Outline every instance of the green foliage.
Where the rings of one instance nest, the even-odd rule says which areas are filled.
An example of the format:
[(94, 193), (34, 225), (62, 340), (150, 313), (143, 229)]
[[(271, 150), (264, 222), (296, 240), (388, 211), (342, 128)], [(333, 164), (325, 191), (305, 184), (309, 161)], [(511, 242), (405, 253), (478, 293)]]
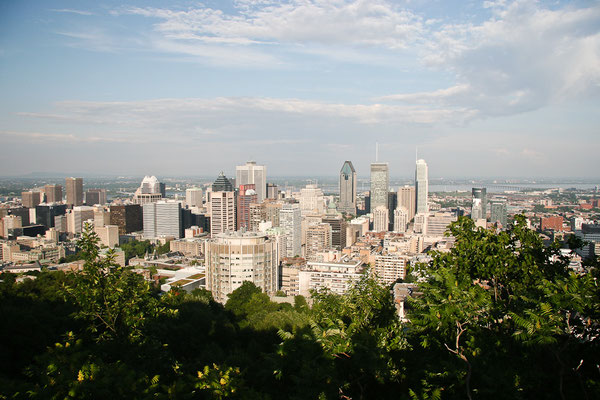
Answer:
[(113, 339), (135, 341), (143, 338), (143, 328), (148, 318), (154, 318), (164, 311), (159, 302), (153, 295), (154, 290), (148, 282), (144, 281), (143, 277), (115, 263), (113, 255), (109, 253), (108, 257), (99, 258), (97, 244), (98, 238), (90, 225), (86, 225), (79, 244), (86, 261), (82, 271), (75, 274), (75, 278), (72, 284), (64, 286), (66, 293), (79, 308), (76, 317), (85, 321), (91, 334), (99, 341)]
[(121, 244), (120, 248), (124, 251), (126, 260), (136, 257), (143, 257), (147, 253), (151, 254), (154, 248), (150, 241), (146, 240), (147, 241), (140, 241), (134, 240), (129, 242)]

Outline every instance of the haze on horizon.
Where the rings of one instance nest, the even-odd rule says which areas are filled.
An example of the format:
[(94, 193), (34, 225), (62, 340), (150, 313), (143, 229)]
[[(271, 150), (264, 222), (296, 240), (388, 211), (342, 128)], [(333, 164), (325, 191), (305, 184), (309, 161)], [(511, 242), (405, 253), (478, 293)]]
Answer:
[(0, 2), (0, 176), (20, 175), (35, 171), (60, 171), (77, 174), (216, 176), (220, 170), (228, 171), (250, 159), (266, 165), (270, 176), (334, 176), (345, 160), (352, 160), (360, 176), (368, 176), (369, 164), (375, 157), (375, 142), (380, 142), (379, 160), (389, 162), (391, 176), (410, 177), (414, 173), (415, 147), (428, 164), (431, 177), (568, 177), (597, 178), (600, 165), (600, 2), (583, 1), (484, 1), (295, 0), (291, 1), (248, 0), (192, 2), (138, 1), (44, 1)]

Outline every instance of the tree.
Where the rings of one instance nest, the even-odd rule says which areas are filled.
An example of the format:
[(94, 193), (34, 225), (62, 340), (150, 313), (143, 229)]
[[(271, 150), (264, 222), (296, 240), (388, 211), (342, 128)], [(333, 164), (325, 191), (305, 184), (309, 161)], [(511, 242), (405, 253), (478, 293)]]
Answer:
[(422, 348), (424, 353), (418, 362), (431, 361), (422, 370), (426, 371), (421, 381), (452, 393), (464, 390), (467, 397), (500, 395), (513, 398), (548, 397), (564, 396), (566, 386), (584, 396), (598, 388), (586, 380), (592, 373), (578, 364), (593, 366), (592, 355), (597, 346), (590, 331), (598, 330), (597, 312), (592, 312), (598, 305), (597, 289), (591, 276), (581, 276), (568, 272), (568, 260), (561, 258), (557, 242), (547, 248), (536, 233), (526, 228), (525, 217), (517, 216), (514, 224), (505, 233), (476, 228), (471, 220), (463, 218), (451, 225), (450, 232), (457, 240), (449, 253), (433, 253), (433, 260), (422, 268), (422, 275), (428, 277), (427, 281), (419, 285), (420, 296), (410, 300), (411, 343)]
[(161, 306), (150, 283), (145, 281), (141, 275), (135, 273), (128, 268), (121, 267), (114, 262), (114, 257), (110, 252), (107, 258), (99, 258), (97, 245), (100, 241), (90, 225), (86, 224), (78, 245), (81, 249), (85, 262), (82, 271), (75, 274), (75, 278), (71, 284), (65, 285), (66, 294), (80, 307), (76, 317), (87, 322), (89, 332), (93, 334), (96, 340), (122, 340), (135, 341), (143, 338), (143, 326), (149, 318), (153, 318), (165, 312), (165, 308)]

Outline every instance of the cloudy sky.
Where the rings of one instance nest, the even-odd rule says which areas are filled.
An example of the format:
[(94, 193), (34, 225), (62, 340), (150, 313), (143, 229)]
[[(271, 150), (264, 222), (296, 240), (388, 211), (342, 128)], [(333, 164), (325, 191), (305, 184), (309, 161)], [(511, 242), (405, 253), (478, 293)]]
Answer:
[(336, 175), (346, 159), (352, 160), (360, 175), (367, 175), (379, 141), (379, 160), (389, 162), (392, 176), (409, 178), (414, 172), (415, 150), (428, 162), (431, 177), (600, 177), (600, 1), (583, 1), (315, 0), (99, 1), (0, 1), (0, 176), (42, 171), (87, 174), (217, 175), (220, 169), (231, 175), (236, 165), (252, 159), (267, 165), (269, 175)]

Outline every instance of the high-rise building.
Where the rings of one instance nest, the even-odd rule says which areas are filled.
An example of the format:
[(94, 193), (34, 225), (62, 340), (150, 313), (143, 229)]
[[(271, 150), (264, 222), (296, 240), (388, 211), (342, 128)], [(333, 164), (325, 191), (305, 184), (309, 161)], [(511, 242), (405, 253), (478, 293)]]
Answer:
[(159, 201), (159, 202), (143, 204), (143, 237), (148, 238), (169, 237), (180, 238), (184, 235), (181, 222), (181, 203), (176, 201)]
[(222, 171), (221, 171), (219, 175), (215, 181), (212, 185), (212, 192), (221, 192), (225, 191), (230, 192), (228, 191), (233, 191), (233, 186), (230, 180), (226, 177)]
[(279, 261), (276, 241), (264, 234), (252, 233), (231, 232), (218, 234), (206, 243), (205, 248), (206, 280), (206, 288), (211, 291), (215, 300), (222, 303), (226, 302), (229, 295), (246, 281), (252, 282), (268, 294), (274, 294), (277, 290), (279, 278), (278, 270)]
[(212, 191), (210, 198), (211, 220), (210, 219), (211, 233), (214, 236), (220, 233), (233, 232), (236, 230), (236, 193), (232, 191)]
[(272, 227), (280, 227), (280, 211), (284, 203), (278, 202), (269, 202), (265, 204), (265, 214), (266, 216), (265, 221), (271, 222)]
[(33, 208), (38, 205), (42, 202), (42, 193), (38, 191), (25, 191), (23, 192), (22, 193), (22, 205), (27, 208)]
[(315, 260), (316, 254), (324, 251), (332, 247), (332, 230), (330, 224), (320, 223), (308, 227), (306, 233), (306, 260)]
[(394, 228), (394, 212), (396, 209), (398, 205), (398, 198), (397, 193), (392, 190), (388, 194), (388, 207), (389, 223), (388, 230), (393, 232)]
[(266, 180), (267, 170), (266, 166), (257, 165), (255, 161), (250, 161), (242, 166), (236, 166), (236, 188), (240, 188), (240, 185), (253, 184), (255, 185), (255, 190), (257, 194), (257, 202), (261, 203), (267, 196), (266, 189), (267, 191), (267, 185)]
[(499, 223), (504, 230), (507, 226), (507, 206), (506, 201), (492, 201), (491, 204), (491, 215), (490, 222), (495, 223)]
[(136, 191), (133, 198), (133, 203), (142, 205), (159, 201), (165, 197), (165, 185), (159, 182), (155, 176), (145, 176), (142, 181), (141, 185)]
[(237, 198), (237, 230), (242, 230), (251, 231), (251, 220), (250, 205), (258, 203), (257, 197), (257, 193), (255, 190), (255, 184), (243, 184), (239, 186), (239, 192)]
[(423, 159), (419, 159), (416, 163), (415, 178), (415, 213), (426, 213), (429, 211), (428, 206), (428, 168), (426, 163)]
[(84, 223), (89, 220), (94, 220), (94, 208), (87, 206), (75, 206), (66, 213), (67, 221), (67, 232), (71, 234), (78, 234), (83, 231)]
[(370, 194), (370, 211), (372, 214), (377, 207), (382, 206), (388, 208), (389, 178), (389, 170), (388, 163), (371, 163), (371, 168), (370, 185), (371, 189)]
[(44, 185), (44, 191), (46, 198), (46, 203), (58, 203), (63, 201), (63, 197), (62, 186), (60, 185), (54, 184)]
[(110, 248), (114, 248), (114, 247), (119, 245), (119, 227), (114, 225), (107, 225), (101, 227), (95, 226), (94, 230), (98, 236), (101, 244)]
[(186, 205), (191, 208), (192, 207), (202, 207), (203, 205), (203, 192), (201, 188), (194, 187), (192, 188), (188, 188), (186, 191)]
[(329, 224), (331, 226), (332, 232), (331, 246), (336, 249), (341, 250), (346, 247), (346, 237), (347, 225), (345, 220), (341, 217), (336, 217), (328, 216), (322, 219), (323, 223)]
[(373, 232), (383, 232), (388, 231), (389, 227), (389, 211), (387, 207), (380, 205), (374, 209), (373, 214)]
[(66, 197), (66, 204), (72, 206), (79, 206), (83, 205), (83, 178), (76, 178), (70, 177), (65, 179)]
[(473, 220), (486, 219), (487, 207), (486, 188), (472, 188), (472, 204), (471, 217)]
[(416, 202), (415, 187), (406, 185), (404, 187), (400, 187), (397, 194), (398, 202), (398, 207), (403, 207), (407, 210), (408, 216), (408, 223), (414, 218)]
[(301, 252), (302, 231), (301, 224), (301, 212), (299, 204), (284, 204), (279, 211), (279, 225), (281, 228), (286, 241), (286, 257), (292, 257), (299, 256)]
[(273, 183), (267, 183), (267, 198), (275, 200), (279, 199), (279, 197), (280, 191), (277, 185)]
[(248, 229), (249, 231), (258, 232), (260, 223), (266, 221), (266, 207), (265, 203), (252, 203), (249, 205), (250, 221), (250, 225)]
[(118, 226), (120, 235), (124, 235), (128, 233), (143, 231), (143, 221), (142, 206), (138, 204), (128, 204), (126, 205), (110, 205), (110, 224)]
[(351, 161), (345, 161), (340, 172), (340, 181), (339, 185), (340, 195), (339, 211), (351, 215), (356, 215), (357, 184), (357, 175), (355, 170)]
[(299, 200), (302, 215), (317, 214), (319, 215), (325, 213), (325, 202), (324, 195), (321, 189), (315, 184), (309, 184), (305, 186), (307, 187), (301, 189)]
[(55, 217), (65, 215), (66, 211), (66, 204), (41, 204), (36, 207), (36, 223), (45, 226), (46, 228), (50, 228), (55, 226)]
[(406, 232), (406, 230), (409, 220), (408, 216), (408, 212), (404, 206), (399, 206), (394, 212), (394, 232), (398, 233), (402, 233)]
[(106, 189), (90, 189), (85, 192), (85, 204), (89, 206), (98, 205), (103, 205), (107, 203), (107, 198)]

